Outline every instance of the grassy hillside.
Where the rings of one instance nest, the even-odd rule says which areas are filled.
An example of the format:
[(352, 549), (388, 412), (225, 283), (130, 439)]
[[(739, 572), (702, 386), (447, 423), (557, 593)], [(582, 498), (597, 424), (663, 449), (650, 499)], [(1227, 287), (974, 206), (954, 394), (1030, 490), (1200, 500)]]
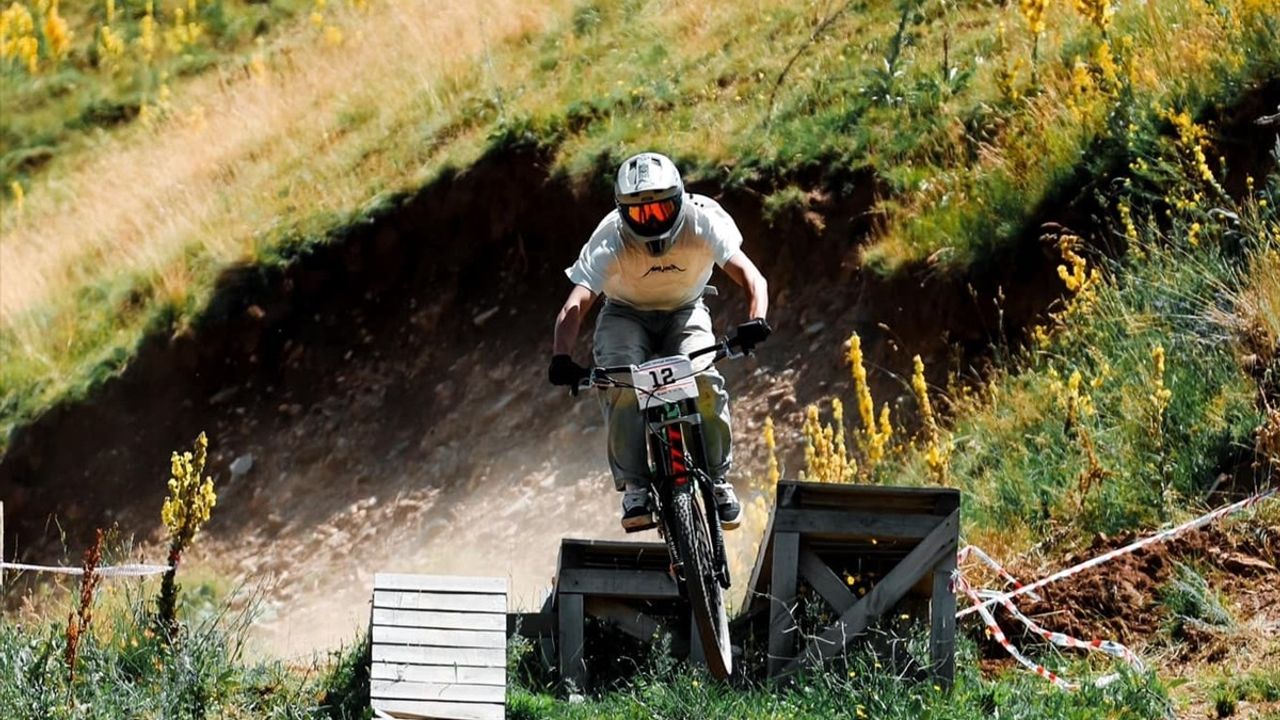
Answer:
[[(1130, 3), (1113, 16), (1082, 1), (1079, 10), (1048, 13), (1036, 2), (1001, 7), (978, 3), (647, 3), (634, 0), (518, 5), (495, 1), (439, 8), (375, 3), (324, 9), (320, 20), (243, 51), (248, 36), (229, 25), (218, 71), (180, 78), (184, 54), (168, 57), (170, 74), (148, 122), (125, 123), (21, 172), (21, 201), (10, 192), (0, 224), (0, 360), (4, 430), (97, 382), (126, 363), (142, 334), (177, 332), (201, 311), (216, 273), (233, 261), (276, 262), (298, 243), (321, 238), (381, 207), (393, 193), (420, 187), (447, 166), (464, 168), (486, 148), (531, 144), (553, 148), (558, 170), (589, 184), (626, 152), (651, 146), (675, 155), (695, 180), (776, 188), (769, 208), (806, 204), (810, 192), (838, 193), (859, 168), (874, 173), (882, 232), (864, 257), (885, 273), (920, 259), (960, 268), (1019, 238), (1038, 207), (1083, 178), (1123, 167), (1168, 126), (1170, 112), (1192, 113), (1231, 99), (1280, 66), (1277, 21), (1268, 1)], [(74, 126), (75, 101), (23, 103), (7, 122), (14, 128)], [(6, 95), (49, 99), (54, 66), (31, 73), (11, 57), (5, 63)], [(203, 12), (236, 15), (234, 3), (210, 3)], [(12, 152), (22, 153), (36, 133), (22, 130)], [(118, 75), (109, 74), (100, 93), (121, 92)], [(95, 5), (76, 37), (91, 37)]]
[[(1048, 231), (1066, 295), (1037, 328), (1003, 333), (982, 370), (917, 366), (898, 402), (871, 396), (859, 343), (827, 350), (850, 359), (851, 387), (811, 409), (803, 427), (778, 426), (779, 442), (804, 449), (809, 480), (951, 485), (965, 490), (965, 538), (1032, 572), (1116, 534), (1143, 532), (1276, 483), (1280, 463), (1280, 179), (1265, 154), (1209, 120), (1280, 75), (1280, 14), (1274, 0), (1172, 0), (1111, 6), (1089, 0), (1049, 7), (1045, 2), (665, 2), (638, 0), (528, 4), (483, 0), (473, 3), (192, 4), (184, 15), (209, 28), (144, 58), (145, 5), (99, 6), (46, 3), (7, 16), (0, 70), (6, 102), (2, 172), (9, 185), (0, 233), (0, 450), (12, 429), (62, 401), (83, 396), (127, 364), (142, 337), (181, 334), (202, 315), (218, 273), (234, 263), (278, 264), (396, 207), (403, 197), (497, 149), (539, 147), (557, 172), (582, 187), (596, 186), (620, 156), (646, 146), (672, 153), (697, 183), (762, 193), (765, 214), (805, 208), (819, 195), (853, 195), (852, 182), (875, 185), (875, 231), (861, 255), (866, 273), (965, 273), (1040, 235), (1039, 222), (1071, 211), (1074, 228)], [(1161, 582), (1144, 610), (1159, 616), (1157, 633), (1127, 639), (1159, 664), (1152, 676), (1128, 676), (1109, 688), (1065, 695), (1031, 677), (979, 671), (988, 649), (966, 639), (956, 693), (897, 680), (858, 658), (785, 692), (715, 684), (680, 667), (645, 670), (630, 687), (571, 705), (522, 680), (511, 703), (518, 717), (683, 717), (694, 707), (749, 717), (986, 717), (996, 708), (1020, 718), (1160, 717), (1191, 707), (1230, 717), (1237, 701), (1276, 703), (1280, 646), (1249, 623), (1274, 622), (1274, 572), (1252, 585), (1204, 557), (1176, 557), (1188, 568)], [(322, 697), (354, 682), (349, 673), (332, 682), (238, 662), (234, 642), (189, 619), (193, 642), (176, 655), (152, 651), (145, 611), (128, 604), (87, 645), (80, 686), (58, 674), (61, 624), (0, 625), (0, 701), (32, 713), (53, 709), (70, 690), (91, 699), (79, 717), (160, 714), (339, 717)], [(1276, 502), (1229, 529), (1275, 564)], [(1106, 666), (1038, 650), (1045, 661), (1085, 677)], [(762, 473), (750, 507), (758, 527), (777, 478)], [(76, 41), (57, 51), (48, 19), (64, 15)], [(179, 6), (162, 3), (150, 12), (176, 31)], [(125, 38), (116, 50), (97, 49), (107, 25)], [(88, 122), (105, 105), (118, 106), (110, 123)]]

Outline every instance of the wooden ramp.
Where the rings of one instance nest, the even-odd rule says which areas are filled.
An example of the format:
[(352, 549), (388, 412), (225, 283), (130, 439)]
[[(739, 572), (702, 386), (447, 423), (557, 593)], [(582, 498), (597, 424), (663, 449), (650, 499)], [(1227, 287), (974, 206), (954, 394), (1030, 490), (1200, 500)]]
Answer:
[[(775, 507), (750, 582), (746, 620), (768, 618), (768, 676), (783, 676), (845, 652), (846, 648), (874, 622), (897, 608), (927, 603), (930, 622), (930, 670), (940, 683), (950, 685), (954, 672), (955, 596), (950, 584), (958, 544), (959, 491), (942, 488), (909, 488), (815, 483), (779, 482)], [(800, 644), (797, 640), (798, 582), (805, 581), (825, 603), (836, 620)]]
[(460, 720), (500, 720), (504, 717), (506, 680), (507, 579), (379, 573), (375, 575), (371, 624), (372, 659), (370, 700), (376, 717), (411, 718), (444, 718)]

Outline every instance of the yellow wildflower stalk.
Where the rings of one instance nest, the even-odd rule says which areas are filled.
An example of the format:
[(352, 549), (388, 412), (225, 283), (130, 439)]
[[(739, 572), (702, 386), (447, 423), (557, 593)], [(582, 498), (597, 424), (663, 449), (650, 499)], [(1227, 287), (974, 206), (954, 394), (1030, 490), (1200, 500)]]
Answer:
[(922, 359), (917, 354), (913, 359), (913, 372), (911, 384), (919, 406), (926, 440), (925, 459), (931, 474), (938, 484), (945, 484), (949, 473), (949, 452), (943, 445), (936, 417), (929, 398)]
[(775, 427), (772, 417), (768, 416), (765, 421), (763, 434), (767, 453), (767, 465), (766, 474), (767, 488), (775, 492), (777, 484), (780, 480), (780, 468), (776, 450), (776, 442)]
[(158, 627), (170, 641), (176, 632), (176, 604), (177, 596), (176, 571), (184, 551), (190, 546), (198, 532), (209, 519), (217, 500), (212, 477), (202, 477), (206, 465), (208, 443), (207, 436), (202, 431), (194, 443), (193, 451), (171, 454), (171, 477), (168, 482), (169, 494), (162, 506), (161, 517), (169, 536), (169, 570), (164, 574), (159, 601)]
[(66, 21), (60, 16), (57, 0), (52, 0), (45, 14), (43, 26), (43, 31), (50, 56), (57, 62), (65, 57), (70, 47), (73, 34), (69, 29)]

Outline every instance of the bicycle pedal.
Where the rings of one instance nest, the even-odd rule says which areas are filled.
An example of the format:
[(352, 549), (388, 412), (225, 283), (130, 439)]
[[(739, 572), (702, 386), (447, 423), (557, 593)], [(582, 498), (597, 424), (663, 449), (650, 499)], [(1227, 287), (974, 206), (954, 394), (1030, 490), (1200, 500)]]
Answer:
[(657, 524), (651, 514), (646, 516), (640, 516), (629, 518), (623, 518), (621, 522), (623, 529), (627, 534), (650, 530), (656, 528)]

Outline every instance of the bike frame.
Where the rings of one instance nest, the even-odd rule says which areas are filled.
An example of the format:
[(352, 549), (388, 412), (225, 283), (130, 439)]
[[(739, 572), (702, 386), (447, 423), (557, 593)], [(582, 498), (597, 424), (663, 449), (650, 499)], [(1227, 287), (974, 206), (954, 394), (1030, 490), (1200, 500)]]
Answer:
[(683, 582), (684, 561), (674, 540), (668, 509), (672, 507), (672, 498), (678, 493), (698, 493), (706, 515), (705, 522), (711, 538), (718, 582), (726, 591), (731, 584), (723, 533), (717, 512), (711, 478), (705, 470), (707, 454), (701, 428), (702, 418), (694, 400), (682, 400), (645, 410), (645, 416), (650, 452), (655, 471), (651, 487), (662, 529), (672, 560), (672, 568)]

